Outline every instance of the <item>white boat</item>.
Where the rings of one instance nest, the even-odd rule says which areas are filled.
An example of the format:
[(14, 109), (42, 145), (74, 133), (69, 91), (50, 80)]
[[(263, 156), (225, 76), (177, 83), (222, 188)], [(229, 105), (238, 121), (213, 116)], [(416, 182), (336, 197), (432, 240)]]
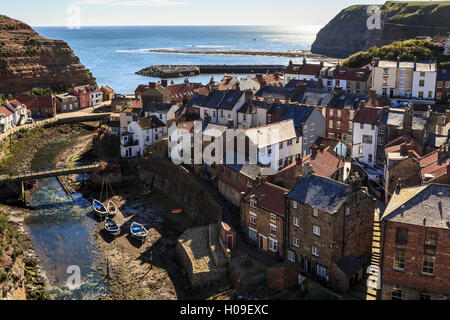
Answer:
[(93, 202), (92, 206), (97, 215), (101, 218), (102, 218), (106, 217), (108, 213), (107, 209), (104, 204), (99, 201), (94, 199)]
[(113, 201), (111, 199), (108, 203), (107, 209), (108, 211), (108, 215), (110, 216), (114, 216), (116, 215), (118, 211), (117, 207)]
[(117, 224), (116, 222), (111, 219), (107, 218), (104, 224), (105, 228), (106, 231), (110, 234), (116, 236), (119, 234), (120, 234), (120, 228)]
[(148, 232), (143, 225), (135, 222), (133, 222), (130, 228), (130, 231), (133, 238), (143, 241), (147, 238), (148, 234)]

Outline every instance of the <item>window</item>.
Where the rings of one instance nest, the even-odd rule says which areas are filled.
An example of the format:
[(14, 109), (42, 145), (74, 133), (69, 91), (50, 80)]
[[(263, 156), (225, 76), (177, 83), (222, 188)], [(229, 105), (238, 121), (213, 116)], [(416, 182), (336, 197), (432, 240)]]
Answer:
[(333, 127), (333, 120), (329, 120), (329, 128), (332, 129)]
[(295, 252), (289, 250), (288, 253), (288, 260), (292, 262), (296, 262), (296, 256)]
[(424, 96), (424, 92), (420, 91), (419, 90), (418, 97), (421, 99), (423, 99)]
[[(237, 182), (240, 183), (241, 181), (241, 177), (238, 173), (237, 178)], [(215, 151), (215, 150), (214, 149), (214, 151)]]
[(400, 72), (402, 74), (406, 74), (406, 69), (401, 69)]
[(296, 139), (296, 143), (299, 144), (300, 140), (300, 137), (297, 137)]
[(299, 242), (300, 244), (299, 239), (295, 238), (293, 238), (293, 239), (293, 246), (297, 247), (298, 249), (299, 246)]
[(250, 200), (250, 206), (254, 208), (256, 208), (257, 204), (257, 200), (253, 198), (251, 199)]
[(252, 240), (256, 241), (257, 237), (257, 231), (255, 229), (249, 228), (249, 238)]
[(443, 86), (443, 82), (441, 81), (437, 81), (437, 88), (442, 88)]
[(279, 148), (280, 150), (284, 148), (283, 147), (284, 143), (282, 141), (279, 145)]
[(330, 116), (333, 117), (334, 115), (334, 110), (332, 109), (330, 109)]
[(394, 300), (402, 300), (402, 290), (400, 289), (394, 289), (391, 293), (391, 299)]
[(319, 257), (319, 249), (317, 247), (313, 246), (312, 249), (312, 255), (317, 256), (315, 257)]
[(368, 144), (372, 144), (372, 136), (368, 135), (363, 135), (363, 143)]
[(250, 223), (256, 225), (256, 222), (257, 214), (253, 212), (250, 212)]
[(276, 222), (277, 218), (276, 220), (276, 215), (274, 214), (270, 214), (270, 220)]
[(350, 214), (350, 208), (346, 208), (345, 211), (345, 216), (349, 216)]
[(336, 129), (340, 130), (341, 128), (341, 121), (337, 121), (336, 125)]
[(320, 236), (320, 227), (319, 227), (315, 225), (313, 227), (313, 234), (317, 236)]
[(293, 209), (297, 209), (298, 207), (297, 201), (294, 200), (292, 203), (293, 205)]
[(360, 125), (360, 129), (364, 129), (364, 124), (362, 122)]
[(400, 78), (400, 85), (405, 85), (406, 83), (406, 78)]
[(425, 254), (424, 256), (422, 268), (422, 273), (426, 275), (432, 276), (434, 275), (435, 257), (435, 256)]
[(397, 248), (395, 250), (394, 260), (394, 264), (393, 266), (394, 270), (403, 271), (404, 271), (405, 267), (405, 249)]
[(270, 224), (270, 234), (276, 236), (277, 229), (276, 225)]
[(295, 227), (299, 227), (299, 221), (298, 217), (293, 217), (293, 224)]
[(308, 132), (308, 126), (306, 125), (304, 125), (303, 131), (304, 133)]
[[(420, 72), (420, 76), (423, 77), (425, 76), (425, 72)], [(422, 79), (421, 81), (423, 81)]]
[(447, 89), (450, 88), (450, 81), (446, 81), (445, 86)]
[(317, 274), (319, 277), (326, 278), (327, 276), (326, 271), (327, 273), (327, 269), (321, 265), (317, 264)]
[(359, 153), (360, 155), (363, 154), (363, 146), (359, 146)]
[(275, 252), (277, 251), (277, 240), (273, 239), (269, 237), (269, 249)]
[(428, 93), (428, 98), (431, 99), (433, 95), (433, 93), (434, 92), (430, 91)]
[(399, 226), (396, 230), (396, 243), (399, 244), (407, 244), (408, 233), (408, 229), (400, 227)]
[(312, 123), (310, 126), (310, 131), (314, 131), (315, 129), (315, 123)]
[(438, 236), (436, 232), (427, 231), (425, 237), (425, 245), (428, 246), (436, 247), (437, 245), (437, 236)]
[(253, 185), (252, 181), (248, 179), (247, 182), (247, 187), (252, 188), (253, 186)]
[(340, 117), (342, 116), (342, 112), (343, 111), (339, 110), (337, 112), (337, 117), (341, 118)]
[(378, 145), (382, 146), (383, 144), (384, 146), (384, 137), (383, 136), (379, 136), (378, 139)]
[(318, 209), (314, 208), (313, 211), (313, 215), (314, 217), (318, 217)]
[(308, 138), (306, 137), (304, 137), (304, 144), (306, 145), (308, 142)]

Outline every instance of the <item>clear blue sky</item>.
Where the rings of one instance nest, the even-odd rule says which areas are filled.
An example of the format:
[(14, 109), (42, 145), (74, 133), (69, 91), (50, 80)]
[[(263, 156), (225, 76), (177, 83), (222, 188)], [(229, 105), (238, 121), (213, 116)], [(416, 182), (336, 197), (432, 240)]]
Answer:
[(342, 9), (348, 6), (356, 4), (381, 4), (386, 1), (370, 0), (261, 0), (9, 0), (1, 0), (0, 13), (23, 21), (33, 26), (66, 26), (69, 18), (68, 10), (72, 6), (79, 6), (81, 26), (116, 25), (324, 25)]

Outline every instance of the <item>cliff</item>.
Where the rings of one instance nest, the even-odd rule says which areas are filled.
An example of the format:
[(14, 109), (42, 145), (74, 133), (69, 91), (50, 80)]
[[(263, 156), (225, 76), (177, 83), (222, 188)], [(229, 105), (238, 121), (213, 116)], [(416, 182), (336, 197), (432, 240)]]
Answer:
[(26, 92), (35, 87), (49, 87), (58, 90), (63, 90), (68, 87), (85, 84), (96, 84), (95, 79), (89, 70), (84, 67), (65, 41), (47, 39), (41, 36), (25, 23), (2, 15), (0, 16), (0, 93), (11, 93), (18, 94)]
[(368, 5), (358, 5), (349, 7), (343, 10), (322, 29), (318, 33), (316, 39), (311, 48), (311, 52), (315, 54), (322, 54), (339, 58), (343, 58), (357, 52), (366, 50), (372, 46), (380, 46), (389, 44), (395, 41), (412, 39), (418, 36), (429, 36), (444, 35), (450, 32), (450, 1), (406, 1), (402, 2), (394, 1), (387, 1), (381, 8), (381, 29), (368, 30), (367, 21), (369, 17), (367, 13)]

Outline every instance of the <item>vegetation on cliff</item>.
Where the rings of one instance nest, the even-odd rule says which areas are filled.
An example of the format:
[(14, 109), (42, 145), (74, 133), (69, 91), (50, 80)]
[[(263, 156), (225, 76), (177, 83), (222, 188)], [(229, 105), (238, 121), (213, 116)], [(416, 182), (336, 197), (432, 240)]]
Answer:
[(445, 54), (441, 48), (429, 41), (423, 40), (408, 40), (406, 41), (397, 41), (389, 45), (379, 47), (373, 46), (366, 51), (355, 53), (342, 62), (342, 66), (347, 67), (352, 67), (356, 68), (361, 67), (371, 62), (374, 57), (377, 57), (381, 59), (392, 60), (411, 61), (416, 57), (418, 61), (423, 60), (437, 60), (439, 68), (444, 69), (450, 69), (450, 54)]
[(401, 41), (415, 38), (418, 36), (429, 36), (444, 35), (450, 32), (450, 1), (389, 1), (380, 7), (381, 21), (381, 29), (374, 29), (370, 30), (367, 26), (367, 21), (369, 14), (367, 13), (368, 5), (355, 5), (344, 9), (323, 28), (318, 34), (316, 40), (313, 44), (311, 49), (312, 53), (338, 57), (343, 58), (356, 52), (368, 50), (371, 46), (380, 46), (389, 44), (395, 41)]

